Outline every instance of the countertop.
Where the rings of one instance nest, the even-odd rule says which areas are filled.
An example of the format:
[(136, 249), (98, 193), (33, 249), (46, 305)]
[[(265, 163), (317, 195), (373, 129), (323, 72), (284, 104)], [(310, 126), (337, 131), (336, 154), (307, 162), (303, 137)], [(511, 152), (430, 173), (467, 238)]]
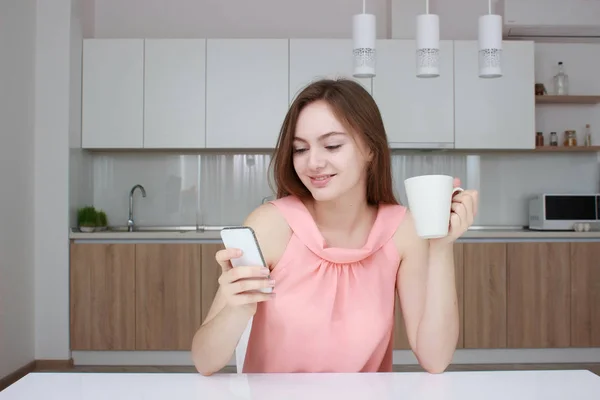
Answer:
[(343, 400), (370, 399), (468, 400), (472, 399), (501, 400), (509, 399), (514, 400), (560, 399), (595, 400), (600, 399), (600, 377), (589, 371), (581, 370), (555, 370), (551, 371), (506, 371), (448, 372), (441, 374), (428, 374), (423, 372), (403, 373), (363, 373), (333, 374), (329, 373), (299, 374), (218, 374), (208, 377), (192, 373), (30, 373), (0, 393), (0, 400), (21, 400), (44, 399), (70, 400), (89, 399), (134, 400), (175, 399), (220, 399), (294, 400), (298, 399), (327, 400), (338, 398)]
[[(191, 228), (183, 228), (179, 229), (170, 227), (165, 229), (155, 228), (143, 228), (144, 230), (129, 232), (120, 228), (114, 231), (109, 230), (100, 232), (85, 233), (73, 229), (70, 233), (70, 239), (77, 240), (98, 240), (102, 241), (113, 240), (184, 240), (214, 242), (220, 242), (220, 227), (210, 227), (209, 230), (202, 231)], [(497, 240), (504, 240), (508, 241), (519, 240), (600, 240), (600, 231), (581, 232), (569, 231), (538, 231), (530, 230), (520, 227), (476, 227), (468, 231), (458, 241)]]

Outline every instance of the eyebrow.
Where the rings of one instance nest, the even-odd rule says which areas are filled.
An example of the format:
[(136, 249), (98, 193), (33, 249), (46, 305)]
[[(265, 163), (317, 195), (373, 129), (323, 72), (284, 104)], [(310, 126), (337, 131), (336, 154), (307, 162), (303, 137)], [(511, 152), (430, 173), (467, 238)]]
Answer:
[[(329, 137), (337, 135), (345, 135), (345, 133), (343, 132), (332, 131), (319, 136), (318, 140), (320, 141), (324, 140)], [(302, 138), (299, 137), (295, 137), (294, 140), (305, 142), (306, 142), (306, 140)]]

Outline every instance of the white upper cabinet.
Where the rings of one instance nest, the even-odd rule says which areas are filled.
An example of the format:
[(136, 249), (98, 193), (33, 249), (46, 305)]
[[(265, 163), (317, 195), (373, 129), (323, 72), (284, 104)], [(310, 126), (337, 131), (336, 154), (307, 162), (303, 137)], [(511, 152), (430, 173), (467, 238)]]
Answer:
[(274, 148), (288, 107), (288, 39), (207, 39), (207, 81), (206, 148)]
[(377, 56), (376, 75), (373, 79), (373, 95), (381, 112), (389, 142), (391, 148), (452, 148), (454, 140), (454, 74), (453, 41), (440, 41), (440, 76), (436, 78), (416, 78), (416, 42), (412, 40), (378, 40), (376, 44)]
[(145, 39), (144, 133), (144, 148), (205, 148), (205, 114), (206, 50), (206, 39)]
[(82, 148), (143, 148), (144, 76), (144, 39), (86, 39), (83, 43), (82, 110)]
[(290, 60), (289, 75), (289, 102), (291, 103), (301, 89), (313, 81), (322, 78), (336, 78), (341, 77), (353, 79), (361, 84), (371, 93), (371, 78), (352, 78), (353, 68), (353, 43), (351, 39), (290, 39), (290, 44), (289, 55)]
[(478, 78), (478, 41), (455, 41), (455, 149), (531, 149), (535, 148), (534, 43), (525, 41), (503, 41), (502, 67), (503, 77), (494, 79)]

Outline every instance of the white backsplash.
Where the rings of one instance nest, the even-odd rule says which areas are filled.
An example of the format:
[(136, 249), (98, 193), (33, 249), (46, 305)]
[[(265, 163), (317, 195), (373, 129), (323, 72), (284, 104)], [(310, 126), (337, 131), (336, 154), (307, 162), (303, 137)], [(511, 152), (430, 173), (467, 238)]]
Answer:
[[(253, 209), (260, 205), (264, 197), (273, 195), (268, 180), (270, 154), (205, 153), (201, 154), (135, 153), (112, 152), (108, 153), (93, 153), (93, 206), (106, 211), (110, 225), (127, 225), (129, 193), (133, 186), (140, 184), (146, 189), (147, 197), (143, 198), (140, 191), (134, 193), (134, 220), (137, 225), (175, 225), (179, 226), (240, 224)], [(456, 155), (403, 155), (395, 154), (392, 159), (395, 193), (402, 203), (407, 204), (402, 182), (405, 178), (419, 174), (438, 173), (450, 174), (464, 179), (466, 175), (465, 157)]]
[[(147, 193), (146, 199), (136, 190), (134, 198), (134, 220), (138, 225), (175, 225), (179, 226), (240, 224), (252, 210), (261, 204), (263, 198), (273, 194), (268, 184), (268, 168), (271, 154), (205, 153), (201, 154), (137, 153), (93, 153), (93, 206), (106, 210), (110, 225), (125, 225), (127, 221), (129, 191), (136, 184), (144, 185)], [(515, 153), (481, 154), (479, 162), (469, 162), (469, 168), (478, 168), (480, 171), (467, 171), (467, 155), (431, 154), (425, 153), (393, 154), (392, 161), (395, 194), (402, 204), (407, 204), (403, 184), (403, 179), (420, 174), (448, 174), (460, 178), (462, 186), (479, 185), (480, 195), (480, 207), (476, 225), (527, 225), (527, 198), (536, 192), (597, 193), (600, 180), (599, 166), (596, 154), (580, 153)], [(467, 181), (468, 177), (477, 176), (477, 181)]]

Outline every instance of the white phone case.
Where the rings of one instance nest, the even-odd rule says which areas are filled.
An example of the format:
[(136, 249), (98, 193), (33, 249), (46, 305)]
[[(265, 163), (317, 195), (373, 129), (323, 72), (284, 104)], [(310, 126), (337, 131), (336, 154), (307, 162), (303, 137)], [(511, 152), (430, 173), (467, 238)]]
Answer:
[[(248, 266), (256, 266), (260, 265), (267, 267), (265, 262), (253, 229), (249, 227), (240, 226), (238, 227), (227, 227), (221, 230), (220, 234), (223, 242), (226, 248), (236, 248), (242, 250), (242, 257), (230, 259), (233, 267)], [(260, 290), (265, 293), (271, 293), (273, 288), (264, 288)]]

